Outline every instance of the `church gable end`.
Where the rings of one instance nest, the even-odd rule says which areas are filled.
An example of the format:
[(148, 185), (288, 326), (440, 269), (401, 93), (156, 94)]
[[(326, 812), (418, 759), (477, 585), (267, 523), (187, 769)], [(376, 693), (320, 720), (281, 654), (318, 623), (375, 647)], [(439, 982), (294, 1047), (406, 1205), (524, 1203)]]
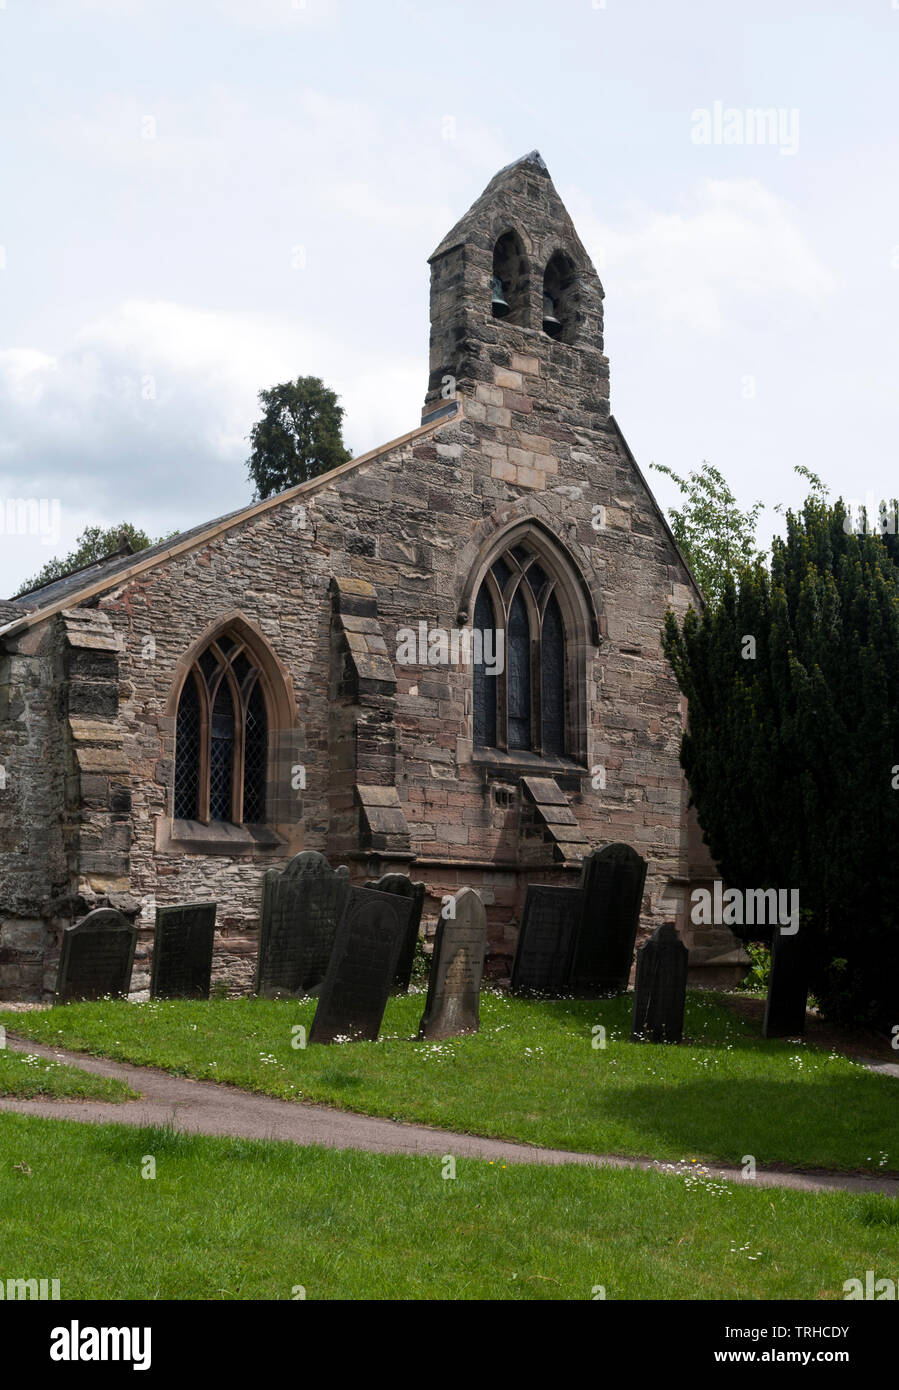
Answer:
[[(41, 716), (49, 730), (54, 700), (64, 712), (65, 777), (51, 778), (23, 760), (20, 781), (44, 780), (62, 830), (60, 852), (40, 883), (0, 904), (0, 924), (34, 919), (51, 944), (33, 948), (51, 960), (53, 932), (84, 907), (108, 903), (134, 913), (141, 930), (133, 985), (147, 985), (155, 904), (217, 900), (216, 976), (237, 992), (251, 986), (264, 873), (305, 847), (348, 864), (354, 882), (409, 871), (426, 883), (425, 924), (432, 930), (446, 894), (471, 885), (489, 908), (492, 972), (507, 970), (527, 882), (576, 883), (581, 856), (592, 846), (625, 840), (650, 861), (642, 912), (646, 929), (682, 911), (689, 873), (684, 788), (678, 761), (682, 701), (659, 644), (666, 606), (683, 609), (697, 593), (659, 510), (609, 411), (609, 367), (603, 349), (603, 288), (537, 153), (503, 169), (431, 257), (431, 346), (423, 424), (390, 446), (149, 553), (121, 561), (64, 597), (59, 651), (42, 659)], [(21, 647), (55, 622), (50, 608), (7, 626), (2, 734), (25, 746), (18, 683), (31, 679)], [(15, 854), (17, 828), (7, 818), (3, 853)]]

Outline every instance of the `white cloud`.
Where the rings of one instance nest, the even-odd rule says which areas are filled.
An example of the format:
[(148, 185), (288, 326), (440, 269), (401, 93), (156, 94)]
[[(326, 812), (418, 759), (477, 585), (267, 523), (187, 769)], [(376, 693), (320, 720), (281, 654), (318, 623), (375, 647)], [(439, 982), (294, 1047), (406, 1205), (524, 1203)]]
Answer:
[(688, 211), (668, 212), (635, 207), (627, 224), (605, 224), (589, 213), (574, 216), (600, 273), (614, 283), (616, 295), (642, 303), (665, 330), (687, 328), (704, 335), (724, 333), (734, 312), (752, 316), (765, 299), (765, 313), (789, 314), (799, 300), (809, 306), (818, 306), (838, 289), (836, 277), (817, 255), (791, 206), (754, 179), (705, 180)]
[[(400, 359), (372, 368), (371, 354), (309, 326), (298, 329), (272, 316), (212, 312), (170, 302), (131, 300), (85, 326), (69, 349), (55, 358), (34, 348), (0, 352), (0, 497), (60, 498), (63, 522), (59, 553), (69, 550), (77, 523), (131, 520), (153, 533), (185, 528), (249, 502), (252, 488), (246, 477), (247, 434), (259, 414), (258, 389), (303, 374), (319, 375), (338, 393), (345, 408), (344, 436), (356, 455), (389, 441), (417, 425), (426, 386), (424, 363)], [(53, 553), (42, 541), (22, 539), (19, 545), (7, 545), (0, 566), (0, 589), (11, 590), (25, 573), (35, 572)]]

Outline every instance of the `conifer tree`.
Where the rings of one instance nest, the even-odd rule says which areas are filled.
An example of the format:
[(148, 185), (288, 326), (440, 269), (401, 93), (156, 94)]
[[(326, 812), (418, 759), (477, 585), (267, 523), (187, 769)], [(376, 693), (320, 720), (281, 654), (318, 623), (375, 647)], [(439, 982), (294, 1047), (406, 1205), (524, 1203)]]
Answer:
[(681, 758), (705, 838), (729, 888), (797, 888), (812, 972), (812, 988), (827, 1015), (840, 1021), (888, 1026), (896, 1021), (899, 968), (899, 625), (899, 574), (888, 535), (853, 532), (841, 501), (831, 506), (821, 494), (810, 496), (799, 514), (786, 513), (786, 536), (773, 541), (770, 568), (760, 559), (724, 582), (721, 600), (699, 616), (691, 609), (680, 626), (669, 611), (663, 644), (689, 706), (689, 727), (683, 738)]

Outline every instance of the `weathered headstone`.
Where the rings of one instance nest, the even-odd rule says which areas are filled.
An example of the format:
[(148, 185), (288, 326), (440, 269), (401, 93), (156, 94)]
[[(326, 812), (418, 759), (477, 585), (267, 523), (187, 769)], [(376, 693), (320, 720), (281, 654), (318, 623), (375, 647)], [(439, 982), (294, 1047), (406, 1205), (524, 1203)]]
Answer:
[(479, 1027), (479, 994), (487, 943), (486, 913), (482, 901), (472, 889), (464, 887), (453, 898), (454, 917), (439, 917), (430, 971), (425, 1009), (419, 1027), (419, 1038), (438, 1039), (476, 1031)]
[(102, 908), (91, 912), (80, 922), (64, 929), (57, 976), (56, 1003), (63, 1003), (75, 1000), (96, 1000), (108, 995), (116, 997), (128, 995), (138, 929), (122, 914), (114, 909)]
[(770, 970), (763, 1025), (763, 1037), (799, 1037), (805, 1032), (808, 991), (808, 975), (803, 927), (793, 933), (785, 933), (775, 926), (771, 946)]
[(363, 886), (367, 889), (400, 895), (411, 899), (413, 906), (406, 939), (401, 950), (394, 987), (398, 992), (406, 992), (409, 988), (419, 933), (425, 893), (425, 882), (413, 882), (407, 876), (397, 873), (389, 873), (376, 880), (369, 880)]
[(150, 989), (151, 997), (166, 998), (208, 998), (210, 989), (216, 910), (216, 902), (157, 906)]
[(581, 894), (579, 888), (567, 886), (528, 885), (511, 974), (511, 989), (513, 993), (533, 991), (550, 994), (561, 994), (567, 990), (575, 932), (579, 916)]
[(264, 875), (262, 911), (255, 989), (260, 996), (301, 995), (321, 985), (327, 970), (336, 934), (349, 894), (349, 874), (345, 866), (332, 870), (324, 856), (315, 851), (303, 851), (293, 858), (283, 872), (273, 869)]
[(570, 983), (573, 991), (605, 994), (626, 992), (628, 986), (647, 868), (646, 861), (629, 845), (616, 843), (590, 853), (583, 861), (580, 889), (582, 898)]
[(680, 939), (672, 922), (659, 925), (651, 938), (637, 951), (637, 958), (631, 1040), (658, 1043), (679, 1043), (682, 1039), (689, 952)]
[(407, 936), (414, 904), (411, 897), (355, 887), (350, 889), (345, 911), (338, 927), (333, 949), (309, 1036), (310, 1043), (330, 1043), (340, 1036), (357, 1040), (373, 1040), (377, 1038), (386, 1005), (396, 974), (397, 962)]

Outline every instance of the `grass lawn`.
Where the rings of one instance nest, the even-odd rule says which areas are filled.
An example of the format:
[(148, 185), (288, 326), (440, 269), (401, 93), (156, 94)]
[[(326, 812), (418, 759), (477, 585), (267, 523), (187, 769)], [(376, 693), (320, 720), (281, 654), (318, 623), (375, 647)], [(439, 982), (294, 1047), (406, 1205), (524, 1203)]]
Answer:
[[(702, 991), (688, 994), (685, 1045), (671, 1047), (629, 1043), (631, 999), (526, 1001), (488, 991), (481, 995), (481, 1032), (437, 1044), (408, 1041), (416, 1031), (424, 995), (391, 999), (379, 1042), (294, 1047), (296, 1025), (310, 1026), (316, 1001), (151, 1001), (142, 1005), (108, 1000), (0, 1016), (7, 1029), (46, 1042), (166, 1068), (176, 1074), (231, 1082), (246, 1089), (453, 1129), (574, 1150), (739, 1163), (752, 1154), (758, 1166), (828, 1167), (884, 1173), (899, 1173), (899, 1081), (872, 1073), (844, 1057), (791, 1041), (760, 1039), (749, 1024)], [(595, 1047), (597, 1024), (605, 1028), (605, 1048)]]
[(120, 1081), (89, 1075), (79, 1069), (29, 1054), (14, 1053), (0, 1048), (0, 1096), (30, 1099), (38, 1097), (57, 1099), (95, 1099), (107, 1101), (122, 1101), (134, 1097), (135, 1093)]
[[(592, 1299), (602, 1285), (607, 1299), (843, 1299), (845, 1281), (871, 1270), (891, 1279), (899, 1269), (899, 1210), (889, 1198), (838, 1193), (810, 1194), (652, 1173), (458, 1160), (455, 1179), (444, 1178), (442, 1159), (306, 1149), (284, 1144), (189, 1136), (171, 1130), (85, 1125), (8, 1114), (0, 1115), (0, 1221), (3, 1277), (58, 1278), (63, 1299), (292, 1299), (304, 1288), (307, 1299)], [(149, 1157), (155, 1161), (155, 1178), (143, 1177)]]

